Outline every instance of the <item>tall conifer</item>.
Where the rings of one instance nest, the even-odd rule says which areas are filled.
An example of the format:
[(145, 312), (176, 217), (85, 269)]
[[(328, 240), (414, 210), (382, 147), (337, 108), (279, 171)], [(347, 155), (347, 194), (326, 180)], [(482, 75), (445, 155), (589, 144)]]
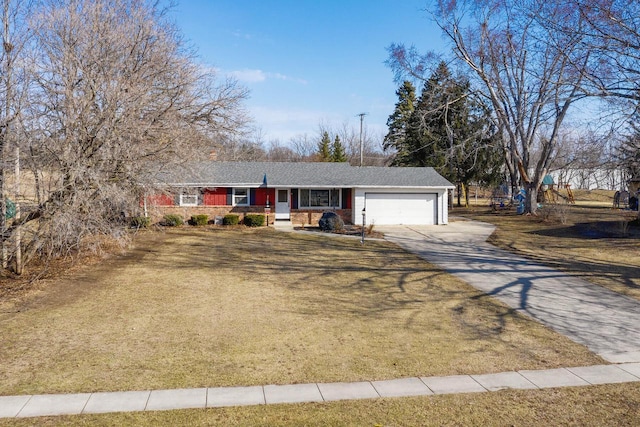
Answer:
[(322, 162), (326, 162), (331, 161), (331, 151), (330, 147), (331, 145), (331, 141), (328, 132), (325, 131), (323, 134), (318, 146), (317, 156), (318, 154), (318, 160)]
[(410, 154), (407, 150), (407, 134), (408, 124), (415, 108), (416, 100), (416, 89), (410, 81), (405, 81), (396, 92), (398, 99), (394, 111), (387, 120), (388, 132), (383, 141), (383, 147), (385, 151), (392, 150), (396, 150), (395, 161), (402, 163)]
[(347, 160), (345, 149), (339, 137), (337, 134), (331, 148), (331, 162), (346, 162)]

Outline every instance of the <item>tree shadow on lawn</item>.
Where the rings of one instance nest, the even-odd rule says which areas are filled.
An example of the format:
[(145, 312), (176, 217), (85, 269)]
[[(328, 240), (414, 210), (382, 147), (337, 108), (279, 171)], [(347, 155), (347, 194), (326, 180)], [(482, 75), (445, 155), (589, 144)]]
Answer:
[(580, 239), (633, 239), (640, 238), (640, 226), (636, 225), (634, 221), (620, 220), (597, 221), (576, 223), (570, 226), (565, 227), (549, 228), (541, 230), (532, 231), (529, 233), (543, 236), (556, 237), (568, 237)]
[[(285, 277), (279, 284), (300, 294), (307, 303), (294, 307), (280, 307), (281, 310), (294, 310), (299, 314), (311, 316), (352, 317), (378, 319), (405, 311), (407, 315), (403, 327), (409, 329), (425, 327), (415, 321), (429, 305), (445, 307), (441, 310), (463, 326), (470, 339), (499, 339), (509, 321), (522, 321), (521, 315), (496, 301), (477, 301), (483, 294), (435, 266), (389, 242), (368, 242), (363, 246), (355, 240), (303, 235), (285, 235), (260, 231), (228, 235), (223, 239), (215, 239), (215, 232), (187, 245), (176, 242), (182, 255), (165, 259), (151, 256), (149, 261), (157, 269), (179, 269), (187, 271), (195, 269), (210, 269), (212, 274), (223, 272), (234, 275), (242, 281), (267, 282)], [(188, 231), (184, 236), (189, 239), (194, 235)]]
[[(86, 294), (82, 289), (88, 282), (97, 284), (86, 289), (100, 288), (99, 283), (121, 269), (134, 268), (126, 274), (134, 274), (138, 265), (158, 276), (179, 272), (187, 285), (192, 271), (201, 271), (200, 277), (227, 275), (238, 279), (238, 287), (244, 282), (265, 283), (282, 279), (277, 285), (294, 291), (304, 303), (277, 307), (278, 310), (295, 312), (303, 316), (370, 319), (376, 321), (382, 318), (395, 319), (401, 313), (402, 323), (397, 325), (408, 330), (424, 331), (424, 310), (434, 310), (433, 319), (443, 315), (462, 325), (467, 340), (479, 339), (505, 343), (502, 335), (509, 323), (525, 321), (517, 312), (487, 297), (485, 293), (476, 290), (437, 267), (389, 242), (367, 242), (363, 247), (358, 241), (307, 235), (286, 235), (267, 229), (260, 230), (238, 231), (184, 228), (142, 236), (134, 248), (125, 255), (114, 257), (71, 278), (64, 286), (79, 292), (50, 292), (55, 301), (55, 295), (65, 295), (59, 303), (70, 302)], [(429, 323), (428, 327), (437, 328), (437, 325)]]
[[(110, 356), (123, 357), (120, 366), (134, 378), (137, 371), (145, 381), (164, 383), (165, 368), (187, 379), (171, 380), (170, 387), (225, 385), (329, 381), (362, 380), (444, 374), (498, 372), (505, 369), (531, 369), (560, 366), (568, 360), (591, 363), (595, 357), (489, 297), (474, 301), (473, 296), (485, 295), (390, 242), (367, 242), (364, 247), (352, 240), (279, 233), (268, 230), (236, 231), (199, 230), (187, 228), (158, 234), (141, 235), (134, 249), (125, 256), (112, 258), (67, 280), (79, 288), (91, 279), (102, 298), (93, 303), (109, 306), (109, 315), (116, 312), (121, 319), (112, 323), (114, 336), (127, 338), (125, 349), (140, 349), (141, 356), (130, 366), (119, 349), (91, 349)], [(82, 365), (106, 389), (122, 389), (100, 378), (110, 366), (100, 364)], [(124, 307), (110, 306), (109, 294), (99, 290), (123, 285)], [(139, 317), (142, 325), (133, 332), (120, 332), (122, 326)], [(77, 336), (92, 336), (93, 324), (72, 333)], [(210, 331), (214, 344), (202, 343), (201, 330)], [(182, 339), (190, 342), (183, 348), (195, 350), (186, 355), (171, 349), (181, 347)], [(155, 366), (153, 342), (161, 343), (157, 353), (164, 361)], [(57, 284), (48, 294), (65, 293), (66, 283)], [(189, 374), (191, 367), (206, 366), (195, 374)], [(265, 352), (268, 366), (262, 365), (260, 352)], [(261, 368), (274, 369), (273, 373), (259, 374)], [(302, 366), (299, 373), (286, 365)], [(245, 286), (247, 290), (235, 292), (234, 288)], [(270, 288), (261, 292), (261, 283)], [(237, 300), (248, 296), (247, 303)], [(220, 293), (211, 287), (220, 285)], [(80, 299), (92, 300), (91, 294)]]
[(605, 277), (629, 289), (640, 290), (640, 266), (628, 263), (629, 257), (625, 257), (625, 250), (639, 249), (636, 244), (640, 245), (640, 227), (635, 226), (623, 229), (619, 221), (597, 221), (599, 222), (579, 223), (572, 226), (534, 231), (528, 233), (553, 238), (567, 238), (591, 241), (595, 244), (602, 243), (605, 251), (620, 251), (616, 262), (608, 262), (591, 259), (565, 258), (561, 259), (551, 256), (526, 254), (529, 258), (558, 269), (571, 272), (572, 274), (587, 280), (600, 277)]
[[(427, 280), (443, 275), (442, 271), (408, 254), (394, 245), (383, 242), (368, 242), (363, 246), (358, 242), (348, 239), (328, 238), (324, 236), (287, 235), (265, 232), (237, 234), (236, 239), (215, 240), (215, 235), (203, 235), (201, 240), (184, 245), (177, 242), (181, 256), (167, 258), (150, 255), (148, 261), (158, 269), (179, 269), (187, 271), (198, 269), (210, 269), (212, 274), (223, 272), (232, 274), (242, 280), (269, 282), (284, 277), (282, 284), (288, 288), (299, 291), (316, 290), (320, 287), (330, 288), (331, 292), (317, 296), (318, 304), (309, 304), (306, 310), (311, 310), (322, 303), (322, 310), (346, 310), (350, 315), (375, 316), (383, 312), (421, 304), (425, 301), (406, 289)], [(328, 295), (335, 299), (330, 302), (326, 300)], [(413, 260), (407, 265), (407, 257)], [(310, 292), (311, 298), (317, 298)]]

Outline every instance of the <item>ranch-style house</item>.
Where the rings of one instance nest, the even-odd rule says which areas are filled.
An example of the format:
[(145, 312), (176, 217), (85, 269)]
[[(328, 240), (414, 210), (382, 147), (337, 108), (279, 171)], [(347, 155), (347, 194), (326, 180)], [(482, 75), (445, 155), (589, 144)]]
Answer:
[(241, 216), (248, 213), (266, 213), (270, 223), (281, 220), (290, 221), (294, 224), (316, 225), (323, 212), (330, 210), (340, 215), (346, 223), (361, 224), (364, 210), (367, 225), (439, 225), (448, 223), (448, 191), (455, 187), (430, 167), (362, 167), (352, 166), (347, 163), (317, 162), (313, 163), (275, 162), (229, 162), (207, 161), (187, 164), (168, 171), (158, 172), (158, 187), (166, 189), (162, 192), (146, 195), (143, 203), (151, 216), (158, 220), (167, 214), (178, 214), (187, 219), (192, 215), (207, 214), (210, 219), (219, 219), (226, 214), (235, 213)]

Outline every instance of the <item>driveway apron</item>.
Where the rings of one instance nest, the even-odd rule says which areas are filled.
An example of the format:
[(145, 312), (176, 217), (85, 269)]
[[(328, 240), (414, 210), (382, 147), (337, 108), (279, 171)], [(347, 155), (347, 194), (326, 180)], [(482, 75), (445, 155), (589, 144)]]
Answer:
[(435, 264), (480, 290), (498, 299), (514, 309), (548, 326), (576, 342), (584, 345), (610, 363), (640, 362), (640, 302), (556, 270), (533, 262), (497, 248), (485, 241), (495, 228), (489, 224), (472, 221), (455, 221), (445, 226), (381, 226), (375, 227), (385, 234), (385, 238)]

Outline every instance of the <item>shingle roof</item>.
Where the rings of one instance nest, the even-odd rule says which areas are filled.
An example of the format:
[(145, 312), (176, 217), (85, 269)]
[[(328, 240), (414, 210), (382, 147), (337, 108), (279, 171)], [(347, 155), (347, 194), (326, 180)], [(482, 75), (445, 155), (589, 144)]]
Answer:
[(170, 171), (158, 173), (158, 180), (162, 183), (175, 186), (222, 187), (257, 187), (262, 186), (265, 176), (269, 187), (377, 187), (452, 187), (453, 185), (430, 167), (354, 167), (347, 163), (319, 162), (314, 163), (272, 162), (225, 162), (209, 161), (186, 164)]

